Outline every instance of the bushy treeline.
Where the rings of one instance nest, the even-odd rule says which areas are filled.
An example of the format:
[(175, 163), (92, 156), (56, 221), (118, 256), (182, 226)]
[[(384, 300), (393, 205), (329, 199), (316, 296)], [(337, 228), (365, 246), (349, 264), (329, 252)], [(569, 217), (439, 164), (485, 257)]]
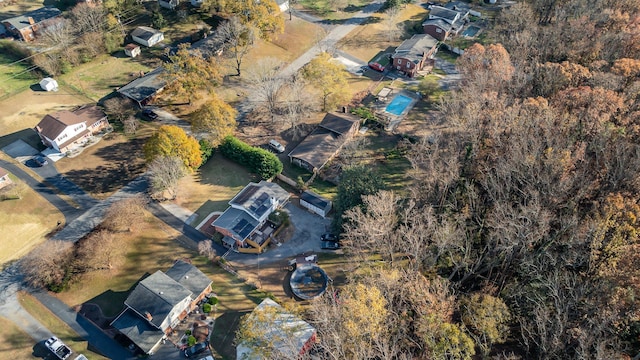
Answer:
[(269, 179), (280, 173), (283, 169), (283, 164), (274, 154), (264, 149), (249, 145), (232, 136), (226, 136), (219, 147), (220, 153), (224, 156), (246, 167), (251, 171), (259, 175), (264, 179)]

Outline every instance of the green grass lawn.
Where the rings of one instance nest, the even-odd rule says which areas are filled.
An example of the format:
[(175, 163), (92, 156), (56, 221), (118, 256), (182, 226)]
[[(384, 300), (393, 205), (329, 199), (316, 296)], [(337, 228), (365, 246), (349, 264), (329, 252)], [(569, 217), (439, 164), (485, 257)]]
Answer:
[(298, 0), (297, 3), (301, 5), (304, 9), (309, 10), (316, 15), (328, 20), (338, 20), (350, 18), (354, 12), (361, 10), (361, 8), (369, 4), (371, 1), (363, 0), (350, 0), (345, 8), (338, 12), (330, 0)]
[(92, 352), (87, 348), (88, 342), (81, 339), (75, 331), (57, 317), (34, 297), (26, 293), (19, 293), (19, 299), (20, 303), (32, 316), (55, 334), (61, 340), (66, 344), (77, 354), (83, 353), (90, 360), (106, 359), (106, 358)]
[(450, 62), (453, 63), (457, 62), (458, 55), (451, 52), (442, 47), (436, 54), (436, 57)]
[(38, 82), (38, 77), (33, 71), (29, 71), (30, 65), (28, 61), (15, 62), (23, 58), (22, 56), (14, 55), (8, 49), (14, 46), (9, 40), (2, 40), (0, 43), (0, 99), (10, 96), (26, 89), (30, 86)]
[(12, 322), (4, 318), (0, 317), (0, 358), (5, 359), (26, 359), (33, 358), (32, 354), (33, 350), (34, 342), (31, 337), (19, 328)]

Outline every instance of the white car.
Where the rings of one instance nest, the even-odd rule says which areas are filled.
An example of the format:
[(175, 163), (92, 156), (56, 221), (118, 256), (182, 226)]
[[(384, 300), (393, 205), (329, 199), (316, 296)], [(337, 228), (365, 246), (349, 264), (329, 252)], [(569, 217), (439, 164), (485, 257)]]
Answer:
[(268, 146), (279, 153), (281, 153), (285, 151), (285, 147), (277, 141), (275, 140), (270, 140)]

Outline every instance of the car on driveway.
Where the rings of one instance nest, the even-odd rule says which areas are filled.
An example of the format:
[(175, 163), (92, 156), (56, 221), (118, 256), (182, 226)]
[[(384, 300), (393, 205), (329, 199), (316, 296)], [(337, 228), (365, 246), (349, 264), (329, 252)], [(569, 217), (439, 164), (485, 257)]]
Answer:
[(34, 163), (39, 167), (40, 167), (44, 166), (48, 164), (48, 160), (44, 157), (40, 155), (36, 155), (33, 159)]
[(341, 247), (340, 246), (338, 242), (328, 241), (322, 241), (321, 244), (321, 249), (330, 250), (337, 250)]
[(384, 72), (385, 68), (385, 67), (380, 64), (376, 62), (372, 62), (367, 65), (372, 69), (380, 72)]
[(156, 113), (151, 109), (144, 109), (142, 112), (142, 117), (149, 120), (153, 121), (158, 119), (158, 114)]
[(285, 147), (277, 141), (275, 140), (270, 140), (268, 145), (269, 145), (270, 148), (278, 152), (279, 153), (281, 153), (285, 151)]
[(326, 233), (321, 236), (321, 240), (323, 241), (338, 242), (338, 237), (335, 235), (330, 233)]
[(189, 358), (202, 353), (208, 350), (208, 342), (204, 342), (198, 343), (186, 349), (184, 352), (185, 357)]

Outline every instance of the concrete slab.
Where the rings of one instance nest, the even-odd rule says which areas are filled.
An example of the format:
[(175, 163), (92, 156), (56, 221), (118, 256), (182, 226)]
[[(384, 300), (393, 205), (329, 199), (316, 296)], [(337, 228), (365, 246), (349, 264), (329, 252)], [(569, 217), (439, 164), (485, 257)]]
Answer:
[(48, 148), (44, 150), (43, 149), (42, 154), (54, 162), (56, 162), (65, 157), (65, 154), (63, 154), (53, 149), (49, 148)]

